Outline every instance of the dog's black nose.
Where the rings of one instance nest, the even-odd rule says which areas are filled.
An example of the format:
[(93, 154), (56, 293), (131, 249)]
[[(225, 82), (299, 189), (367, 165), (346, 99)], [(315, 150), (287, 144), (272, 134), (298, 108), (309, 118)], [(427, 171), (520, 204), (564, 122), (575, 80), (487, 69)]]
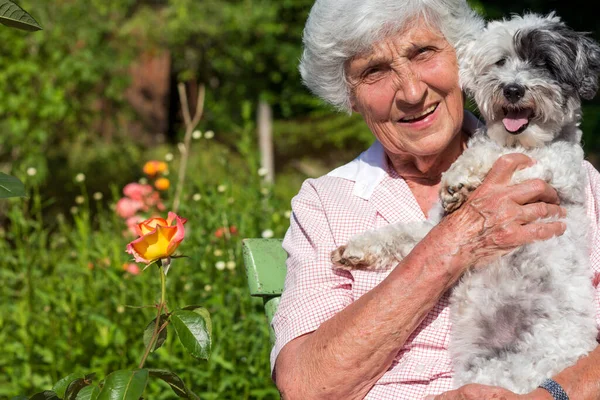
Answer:
[(513, 83), (506, 85), (503, 89), (503, 93), (506, 98), (509, 102), (514, 103), (518, 102), (525, 94), (525, 87), (522, 86), (514, 83)]

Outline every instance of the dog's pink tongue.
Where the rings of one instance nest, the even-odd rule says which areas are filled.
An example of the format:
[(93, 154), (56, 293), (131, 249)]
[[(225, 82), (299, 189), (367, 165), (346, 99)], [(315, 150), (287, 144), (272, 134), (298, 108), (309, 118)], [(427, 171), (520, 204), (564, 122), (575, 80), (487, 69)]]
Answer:
[(526, 109), (524, 110), (520, 110), (516, 111), (514, 110), (508, 111), (506, 116), (502, 121), (504, 125), (506, 130), (513, 133), (519, 131), (522, 127), (528, 123), (530, 114), (531, 114), (531, 110)]

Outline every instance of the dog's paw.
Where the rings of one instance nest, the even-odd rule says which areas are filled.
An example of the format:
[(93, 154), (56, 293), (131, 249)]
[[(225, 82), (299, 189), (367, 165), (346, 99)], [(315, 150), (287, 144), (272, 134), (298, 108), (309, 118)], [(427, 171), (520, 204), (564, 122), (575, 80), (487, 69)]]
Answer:
[(344, 246), (339, 247), (331, 253), (331, 258), (334, 268), (345, 270), (363, 270), (374, 269), (377, 262), (377, 258), (375, 254), (371, 253), (367, 250), (349, 244)]
[(462, 184), (456, 185), (449, 185), (442, 188), (440, 194), (442, 205), (446, 213), (450, 213), (454, 211), (460, 207), (467, 199), (471, 192), (475, 190), (474, 186)]

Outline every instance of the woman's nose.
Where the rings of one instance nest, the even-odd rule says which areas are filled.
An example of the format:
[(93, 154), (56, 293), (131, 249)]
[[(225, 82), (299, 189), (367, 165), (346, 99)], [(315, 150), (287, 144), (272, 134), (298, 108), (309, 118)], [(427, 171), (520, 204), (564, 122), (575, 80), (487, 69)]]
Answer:
[(396, 95), (396, 101), (412, 105), (422, 103), (427, 91), (427, 86), (419, 77), (419, 76), (411, 71), (406, 71), (398, 76)]

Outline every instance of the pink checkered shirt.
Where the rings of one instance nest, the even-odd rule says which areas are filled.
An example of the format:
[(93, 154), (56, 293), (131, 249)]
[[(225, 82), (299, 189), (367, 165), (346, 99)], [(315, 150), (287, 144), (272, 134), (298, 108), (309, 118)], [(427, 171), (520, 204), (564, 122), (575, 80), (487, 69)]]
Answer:
[[(390, 273), (369, 271), (337, 272), (331, 269), (330, 252), (356, 234), (392, 223), (423, 220), (425, 217), (406, 182), (387, 166), (385, 154), (380, 143), (376, 143), (356, 159), (320, 178), (307, 180), (292, 202), (293, 216), (282, 246), (289, 253), (285, 288), (278, 310), (272, 322), (276, 335), (276, 342), (271, 354), (272, 369), (282, 347), (293, 339), (317, 329), (320, 325), (381, 282)], [(448, 351), (450, 329), (448, 295), (444, 295), (399, 351), (391, 366), (370, 391), (365, 399), (421, 399), (428, 394), (438, 394), (453, 388), (452, 365)], [(587, 161), (584, 166), (588, 172), (587, 203), (591, 225), (590, 236), (592, 243), (591, 259), (596, 286), (600, 277), (600, 175)], [(600, 289), (596, 290), (596, 304), (599, 311), (597, 319), (600, 324)], [(470, 115), (466, 120), (466, 124), (473, 121)]]

